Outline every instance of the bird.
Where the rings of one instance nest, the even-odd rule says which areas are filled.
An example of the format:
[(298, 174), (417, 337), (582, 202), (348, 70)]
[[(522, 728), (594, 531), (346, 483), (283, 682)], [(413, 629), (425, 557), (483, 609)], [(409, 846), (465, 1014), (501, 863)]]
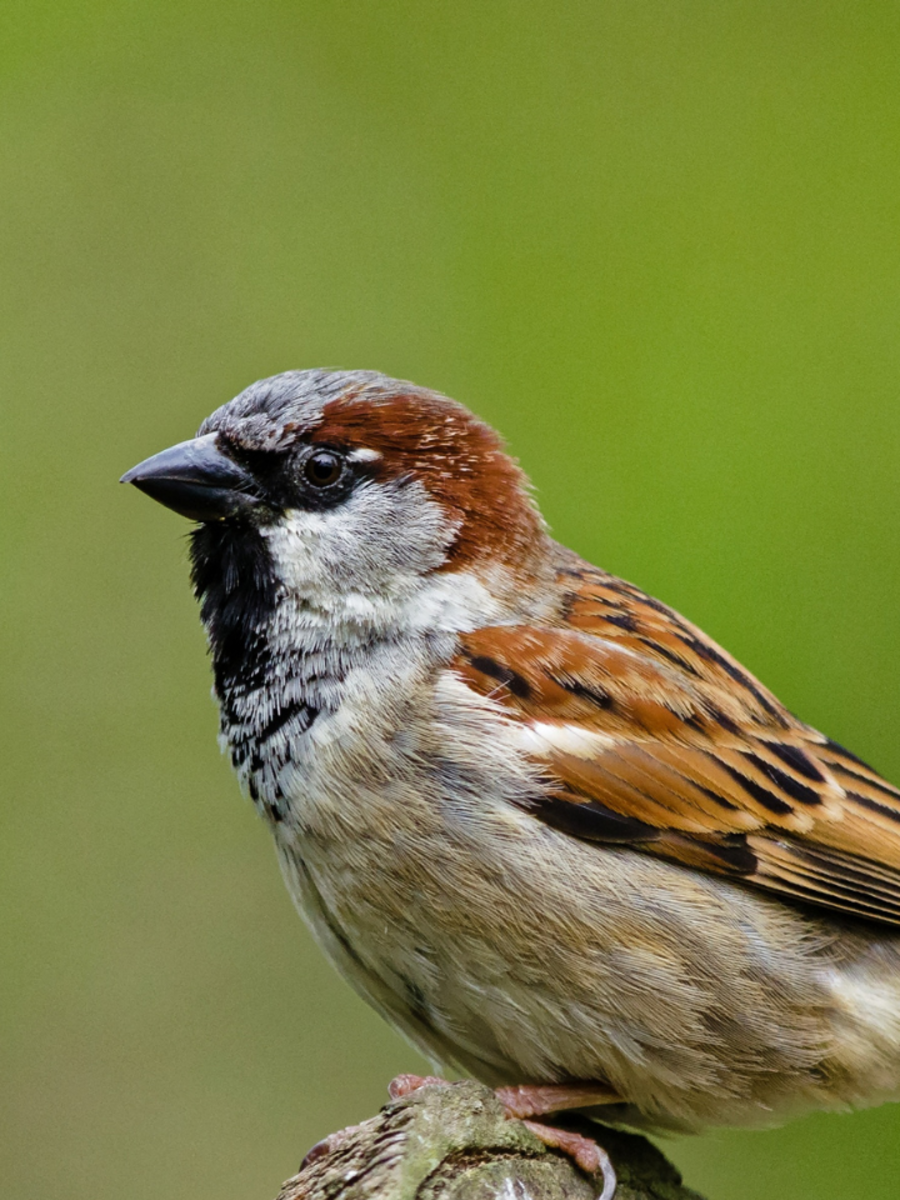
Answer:
[[(641, 1131), (694, 1133), (717, 1127), (764, 1127), (816, 1110), (848, 1110), (900, 1096), (900, 791), (849, 751), (791, 714), (767, 688), (702, 631), (668, 606), (553, 541), (526, 477), (496, 432), (461, 404), (437, 392), (372, 371), (287, 371), (254, 383), (203, 421), (197, 436), (150, 457), (122, 478), (195, 524), (190, 539), (192, 581), (210, 648), (223, 751), (272, 832), (288, 890), (319, 946), (356, 991), (440, 1071), (463, 1073), (495, 1088), (511, 1114), (529, 1119), (569, 1109)], [(614, 1168), (537, 1121), (538, 1133), (604, 1173), (604, 1199), (615, 1192)], [(395, 1092), (422, 1081), (400, 1076)]]

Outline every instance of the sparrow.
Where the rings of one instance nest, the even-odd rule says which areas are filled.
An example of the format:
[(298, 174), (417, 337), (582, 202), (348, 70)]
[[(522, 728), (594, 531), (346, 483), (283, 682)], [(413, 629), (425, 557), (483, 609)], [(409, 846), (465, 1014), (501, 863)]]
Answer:
[(287, 888), (321, 948), (356, 990), (438, 1068), (470, 1075), (495, 1088), (516, 1116), (531, 1117), (570, 1108), (642, 1131), (695, 1132), (717, 1126), (769, 1126), (810, 1110), (844, 1110), (897, 1099), (900, 1092), (900, 791), (850, 752), (793, 716), (752, 674), (694, 625), (638, 588), (586, 562), (551, 538), (522, 472), (491, 428), (441, 394), (372, 371), (301, 370), (258, 381), (204, 420), (197, 436), (141, 462), (122, 478), (195, 523), (190, 544), (193, 585), (209, 640), (223, 749), (273, 834)]

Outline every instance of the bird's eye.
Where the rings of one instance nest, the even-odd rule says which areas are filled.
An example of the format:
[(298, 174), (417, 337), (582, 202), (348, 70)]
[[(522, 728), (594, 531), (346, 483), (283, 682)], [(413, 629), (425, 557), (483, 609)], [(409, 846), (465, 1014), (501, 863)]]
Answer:
[(341, 455), (329, 450), (319, 450), (310, 455), (305, 462), (303, 468), (307, 481), (315, 487), (322, 488), (332, 485), (340, 479), (344, 469), (344, 463)]

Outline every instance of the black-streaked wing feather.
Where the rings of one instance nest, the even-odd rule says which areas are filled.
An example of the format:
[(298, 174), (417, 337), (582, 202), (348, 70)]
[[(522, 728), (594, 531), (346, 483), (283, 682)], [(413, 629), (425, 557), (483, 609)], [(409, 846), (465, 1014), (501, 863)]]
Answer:
[(534, 810), (538, 817), (580, 838), (635, 846), (695, 868), (730, 875), (779, 894), (867, 919), (900, 924), (900, 791), (847, 751), (792, 716), (773, 695), (701, 631), (635, 587), (586, 566), (567, 570), (560, 580), (567, 588), (565, 611), (556, 624), (486, 628), (464, 636), (456, 669), (472, 688), (499, 701), (513, 719), (523, 724), (529, 752), (545, 769), (551, 786)]

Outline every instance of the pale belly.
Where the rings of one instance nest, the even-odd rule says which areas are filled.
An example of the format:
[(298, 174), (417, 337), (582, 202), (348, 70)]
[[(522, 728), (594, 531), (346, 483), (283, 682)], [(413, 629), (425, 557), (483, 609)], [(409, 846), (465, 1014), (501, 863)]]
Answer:
[(342, 799), (350, 819), (321, 820), (314, 830), (276, 829), (279, 854), (290, 891), (324, 951), (356, 989), (436, 1065), (475, 1076), (490, 1084), (599, 1079), (613, 1086), (629, 1103), (609, 1115), (637, 1127), (695, 1130), (711, 1125), (768, 1125), (805, 1110), (867, 1105), (895, 1097), (900, 1087), (900, 938), (873, 938), (837, 921), (818, 920), (751, 890), (628, 850), (578, 842), (508, 805), (473, 804), (454, 794), (424, 795), (412, 785)]

